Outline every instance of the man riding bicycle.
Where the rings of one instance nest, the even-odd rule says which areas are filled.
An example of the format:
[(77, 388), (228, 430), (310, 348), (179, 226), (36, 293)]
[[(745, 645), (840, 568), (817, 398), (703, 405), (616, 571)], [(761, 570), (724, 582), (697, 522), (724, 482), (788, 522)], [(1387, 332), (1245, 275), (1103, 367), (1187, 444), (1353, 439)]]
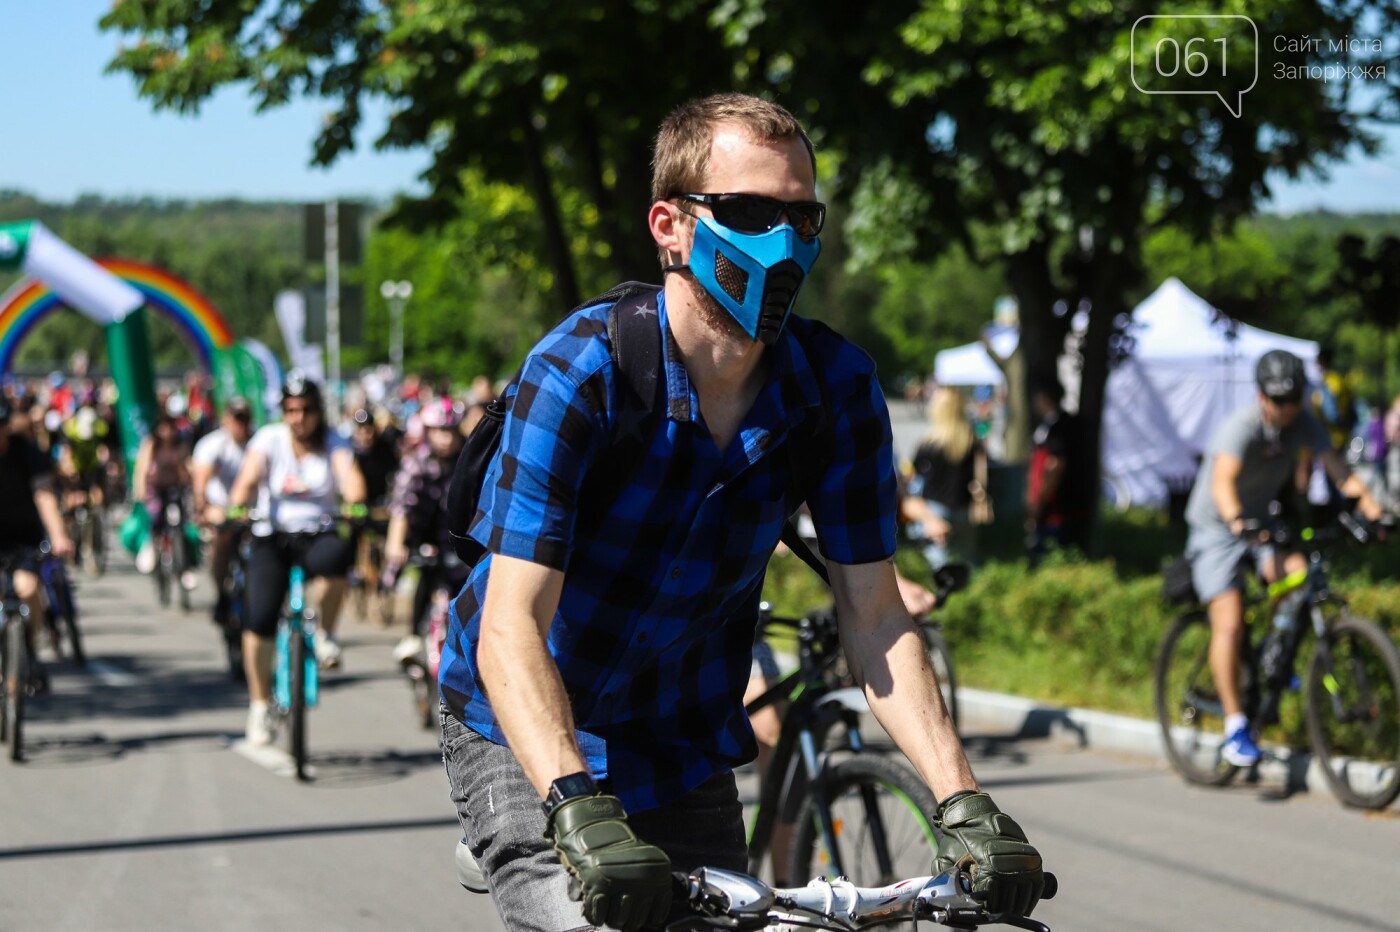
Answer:
[[(390, 519), (385, 546), (386, 570), (395, 574), (408, 562), (412, 549), (429, 544), (440, 553), (450, 552), (452, 545), (443, 509), (454, 465), (464, 442), (460, 430), (463, 408), (446, 397), (432, 400), (419, 414), (426, 436), (426, 443), (416, 448), (402, 463), (394, 479), (389, 505)], [(434, 589), (445, 584), (455, 593), (466, 580), (470, 567), (462, 566), (454, 571), (438, 566), (424, 569), (414, 600), (409, 633), (395, 648), (393, 656), (401, 662), (418, 655), (423, 647), (421, 625)]]
[(830, 330), (788, 314), (802, 279), (817, 257), (825, 206), (815, 201), (815, 160), (810, 140), (790, 112), (759, 98), (729, 93), (684, 104), (665, 119), (656, 143), (649, 228), (663, 258), (664, 288), (630, 313), (656, 327), (662, 352), (654, 375), (659, 401), (629, 484), (609, 502), (590, 501), (589, 470), (605, 464), (624, 380), (608, 343), (609, 302), (580, 308), (535, 346), (525, 361), (470, 535), (488, 550), (455, 603), (441, 670), (444, 759), (459, 817), (508, 929), (654, 928), (668, 916), (672, 866), (746, 867), (745, 833), (733, 769), (756, 755), (743, 705), (764, 572), (790, 509), (791, 449), (813, 409), (829, 412), (831, 431), (806, 498), (830, 573), (847, 659), (876, 716), (943, 803), (938, 869), (965, 863), (997, 909), (1027, 914), (1042, 894), (1041, 858), (1016, 823), (979, 790), (932, 674), (921, 637), (900, 600), (893, 567), (896, 501), (890, 421), (870, 358)]
[[(320, 621), (315, 648), (318, 662), (328, 668), (340, 665), (340, 647), (334, 635), (346, 588), (346, 575), (352, 556), (351, 544), (336, 533), (332, 523), (342, 504), (363, 503), (366, 490), (349, 445), (327, 425), (320, 387), (298, 370), (291, 371), (282, 388), (282, 422), (261, 427), (249, 441), (242, 466), (229, 497), (230, 516), (240, 516), (256, 494), (256, 519), (252, 527), (253, 545), (247, 569), (247, 615), (243, 640), (245, 672), (251, 698), (245, 739), (252, 745), (269, 745), (275, 736), (267, 714), (272, 688), (272, 666), (277, 625), (294, 559), (299, 557), (308, 577), (321, 579)], [(312, 537), (279, 540), (278, 532), (311, 533)]]
[(1186, 516), (1190, 531), (1186, 550), (1197, 595), (1206, 603), (1211, 626), (1210, 667), (1225, 715), (1222, 757), (1234, 766), (1251, 766), (1260, 759), (1257, 738), (1243, 712), (1238, 674), (1245, 630), (1243, 597), (1247, 562), (1253, 553), (1258, 571), (1269, 583), (1306, 568), (1306, 557), (1295, 551), (1276, 553), (1269, 548), (1253, 547), (1247, 537), (1248, 522), (1268, 519), (1270, 505), (1296, 476), (1299, 464), (1307, 452), (1318, 458), (1343, 495), (1355, 499), (1366, 518), (1377, 521), (1383, 512), (1365, 486), (1333, 448), (1326, 430), (1303, 406), (1307, 381), (1302, 360), (1286, 351), (1274, 350), (1263, 355), (1256, 366), (1257, 402), (1240, 409), (1220, 425), (1210, 443), (1188, 501)]
[(232, 397), (225, 406), (220, 427), (199, 440), (192, 453), (190, 465), (194, 513), (202, 525), (215, 530), (211, 551), (210, 568), (217, 595), (213, 618), (222, 624), (227, 607), (226, 582), (235, 535), (232, 529), (220, 527), (225, 520), (230, 491), (239, 474), (251, 433), (251, 405), (242, 397)]
[[(0, 552), (7, 555), (16, 594), (29, 606), (29, 640), (32, 648), (43, 613), (37, 563), (38, 549), (47, 536), (54, 557), (65, 558), (73, 553), (73, 545), (66, 532), (53, 486), (53, 462), (23, 437), (12, 435), (10, 428), (11, 409), (8, 401), (0, 394), (0, 515)], [(48, 681), (32, 649), (31, 684), (41, 692)]]
[(62, 449), (58, 462), (59, 473), (71, 495), (69, 507), (90, 503), (96, 509), (103, 505), (104, 477), (108, 452), (108, 425), (91, 405), (85, 405), (77, 410), (73, 416), (65, 420), (62, 429)]

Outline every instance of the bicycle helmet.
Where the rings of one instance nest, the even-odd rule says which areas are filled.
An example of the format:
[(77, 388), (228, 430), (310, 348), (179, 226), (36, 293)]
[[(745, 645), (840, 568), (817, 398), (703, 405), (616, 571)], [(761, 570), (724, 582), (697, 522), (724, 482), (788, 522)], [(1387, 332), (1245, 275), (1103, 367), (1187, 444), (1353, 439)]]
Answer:
[(183, 394), (178, 392), (170, 395), (167, 400), (165, 408), (166, 414), (173, 418), (177, 419), (184, 416), (188, 411), (189, 406), (187, 397)]
[(440, 398), (434, 400), (424, 407), (419, 415), (424, 427), (431, 429), (455, 429), (460, 425), (463, 414), (462, 406), (453, 402), (450, 398)]
[(1284, 350), (1273, 350), (1263, 354), (1256, 367), (1256, 381), (1261, 392), (1272, 399), (1291, 400), (1301, 400), (1306, 384), (1306, 376), (1303, 363), (1298, 357)]
[(319, 409), (322, 405), (322, 398), (319, 385), (299, 369), (291, 369), (286, 376), (281, 391), (281, 399), (283, 403), (292, 398), (303, 398)]

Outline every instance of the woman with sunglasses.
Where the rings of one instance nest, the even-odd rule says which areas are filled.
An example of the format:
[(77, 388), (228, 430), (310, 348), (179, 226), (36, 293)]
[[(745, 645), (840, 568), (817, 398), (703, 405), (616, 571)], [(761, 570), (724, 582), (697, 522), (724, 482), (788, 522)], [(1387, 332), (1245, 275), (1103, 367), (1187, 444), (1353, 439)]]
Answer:
[[(249, 442), (242, 467), (229, 497), (230, 511), (246, 509), (256, 496), (256, 519), (251, 527), (254, 540), (248, 566), (248, 602), (243, 641), (244, 667), (250, 695), (246, 740), (253, 745), (268, 745), (274, 738), (267, 711), (272, 689), (272, 666), (278, 617), (287, 591), (294, 547), (309, 578), (321, 580), (320, 611), (315, 654), (321, 665), (330, 668), (340, 664), (340, 648), (334, 634), (347, 586), (346, 577), (352, 555), (351, 545), (328, 524), (342, 504), (363, 503), (366, 489), (349, 444), (327, 425), (320, 387), (298, 370), (290, 371), (282, 388), (282, 422), (261, 427)], [(278, 531), (315, 534), (311, 537), (278, 538)]]

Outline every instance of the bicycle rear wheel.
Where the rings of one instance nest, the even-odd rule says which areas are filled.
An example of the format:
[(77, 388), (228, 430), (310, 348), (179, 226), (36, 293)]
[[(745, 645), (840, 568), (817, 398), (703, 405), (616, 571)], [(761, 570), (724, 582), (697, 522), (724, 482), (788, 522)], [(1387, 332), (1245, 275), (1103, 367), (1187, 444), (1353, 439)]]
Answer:
[(1374, 622), (1350, 616), (1345, 610), (1328, 630), (1326, 643), (1317, 647), (1309, 664), (1306, 719), (1310, 742), (1333, 793), (1346, 805), (1382, 810), (1400, 795), (1400, 657), (1394, 644)]
[(290, 741), (297, 779), (307, 780), (306, 759), (306, 676), (307, 640), (305, 631), (298, 623), (289, 630), (290, 678)]
[(4, 663), (4, 716), (6, 736), (9, 743), (9, 756), (12, 761), (21, 761), (23, 757), (23, 719), (28, 681), (27, 644), (24, 618), (12, 615), (5, 626)]
[[(939, 840), (934, 827), (938, 805), (930, 789), (907, 767), (889, 758), (859, 753), (828, 767), (822, 778), (837, 844), (841, 871), (857, 886), (878, 886), (927, 873), (934, 858)], [(810, 786), (799, 806), (788, 868), (790, 885), (799, 886), (820, 875), (833, 876), (837, 867), (823, 844), (820, 814)]]
[(945, 705), (956, 729), (961, 730), (956, 692), (956, 678), (951, 653), (945, 639), (938, 628), (931, 624), (921, 625), (921, 632), (925, 642), (933, 670), (937, 677)]
[(106, 562), (103, 515), (102, 508), (89, 509), (85, 530), (85, 538), (83, 545), (86, 551), (85, 567), (90, 576), (99, 577), (105, 572)]
[(1166, 752), (1172, 765), (1187, 781), (1202, 785), (1221, 786), (1233, 779), (1238, 770), (1220, 756), (1224, 721), (1221, 703), (1209, 666), (1210, 623), (1205, 612), (1198, 610), (1177, 617), (1161, 643), (1154, 670), (1157, 713)]

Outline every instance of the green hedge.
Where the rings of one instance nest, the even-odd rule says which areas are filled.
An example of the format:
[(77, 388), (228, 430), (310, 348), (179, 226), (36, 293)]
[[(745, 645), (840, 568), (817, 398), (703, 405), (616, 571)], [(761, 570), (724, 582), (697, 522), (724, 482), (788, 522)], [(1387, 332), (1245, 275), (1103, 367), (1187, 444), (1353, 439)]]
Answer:
[[(1072, 705), (1149, 717), (1153, 716), (1152, 668), (1159, 640), (1179, 609), (1162, 601), (1160, 576), (1143, 568), (1158, 569), (1178, 552), (1180, 535), (1164, 530), (1164, 520), (1137, 513), (1105, 519), (1099, 538), (1115, 541), (1116, 555), (1093, 560), (1055, 555), (1034, 571), (1021, 559), (992, 559), (975, 572), (969, 589), (955, 595), (939, 613), (953, 652), (961, 684)], [(1394, 581), (1400, 566), (1400, 540), (1364, 548), (1338, 547), (1331, 564), (1334, 590), (1350, 599), (1354, 613), (1378, 620), (1393, 636), (1400, 634), (1400, 588)], [(778, 556), (773, 561), (765, 594), (782, 613), (796, 613), (830, 600), (813, 573), (791, 556)], [(930, 575), (917, 552), (901, 550), (896, 562), (907, 576), (926, 581)]]

